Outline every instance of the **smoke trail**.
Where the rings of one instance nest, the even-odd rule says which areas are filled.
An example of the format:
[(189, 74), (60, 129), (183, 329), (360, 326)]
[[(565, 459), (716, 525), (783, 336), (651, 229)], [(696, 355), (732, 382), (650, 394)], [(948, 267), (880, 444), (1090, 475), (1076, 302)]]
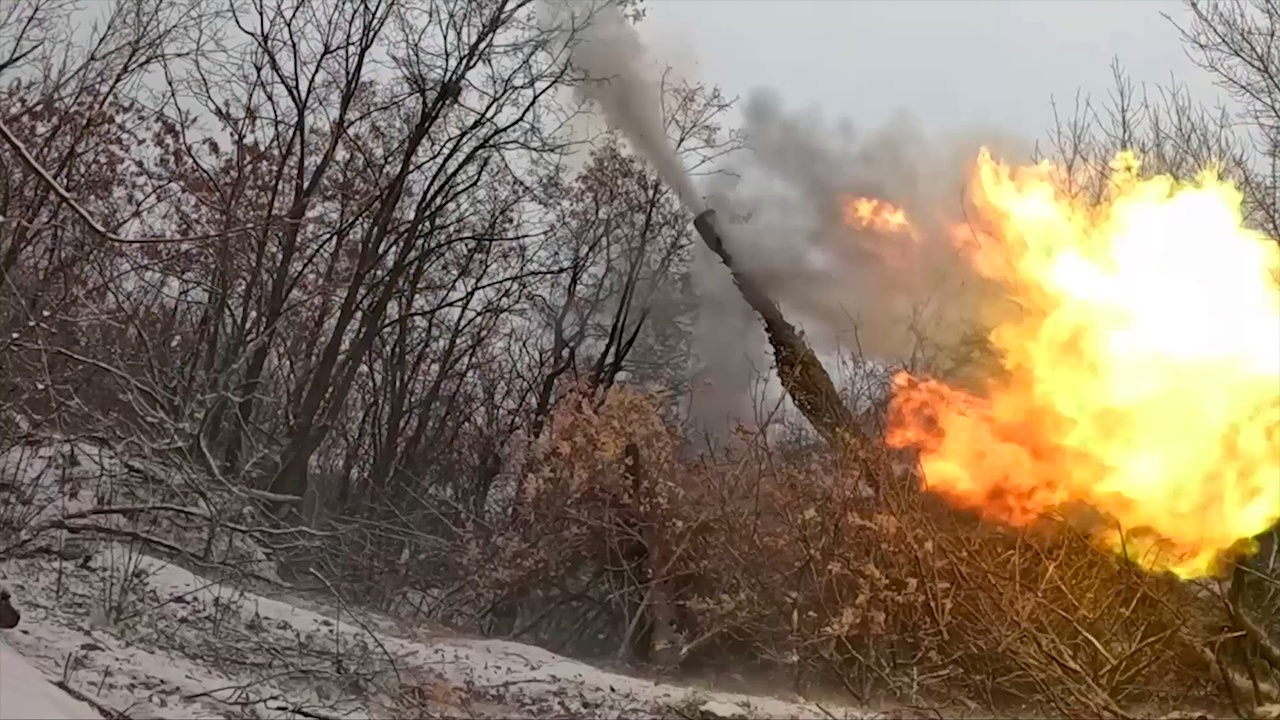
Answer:
[(562, 31), (577, 35), (568, 38), (571, 64), (581, 76), (575, 90), (580, 100), (589, 100), (598, 104), (609, 124), (624, 133), (636, 151), (643, 155), (692, 213), (703, 210), (703, 204), (666, 134), (659, 83), (653, 74), (649, 55), (637, 31), (623, 16), (615, 2), (586, 3), (575, 0), (547, 0), (546, 6)]

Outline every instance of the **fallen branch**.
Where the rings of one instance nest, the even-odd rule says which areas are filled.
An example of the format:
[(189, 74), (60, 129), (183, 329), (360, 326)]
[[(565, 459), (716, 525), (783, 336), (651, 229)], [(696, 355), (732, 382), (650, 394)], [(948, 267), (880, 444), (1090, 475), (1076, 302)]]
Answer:
[(54, 685), (75, 699), (92, 707), (99, 712), (104, 719), (108, 720), (129, 720), (129, 716), (119, 711), (114, 710), (68, 684), (62, 679), (52, 681)]
[(1233, 603), (1232, 608), (1233, 618), (1236, 624), (1257, 647), (1262, 658), (1275, 669), (1280, 671), (1280, 646), (1273, 641), (1262, 627), (1237, 605)]
[[(190, 551), (173, 543), (149, 534), (123, 528), (115, 528), (108, 526), (90, 523), (72, 523), (59, 520), (50, 521), (44, 529), (49, 530), (64, 530), (72, 534), (87, 533), (126, 538), (146, 544), (189, 562), (194, 565), (205, 568), (224, 568), (229, 567), (224, 563), (215, 563), (202, 560)], [(296, 586), (260, 573), (240, 570), (241, 575), (293, 590)], [(35, 538), (29, 538), (16, 546), (21, 547)]]
[(305, 709), (295, 704), (286, 706), (263, 703), (267, 709), (279, 712), (286, 712), (312, 720), (346, 720), (342, 716), (327, 714)]

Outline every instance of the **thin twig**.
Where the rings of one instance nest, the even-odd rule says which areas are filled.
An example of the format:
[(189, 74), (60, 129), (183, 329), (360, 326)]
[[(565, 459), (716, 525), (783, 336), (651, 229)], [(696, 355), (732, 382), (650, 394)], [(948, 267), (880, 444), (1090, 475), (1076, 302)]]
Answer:
[(53, 684), (75, 699), (89, 705), (99, 712), (105, 720), (128, 720), (128, 716), (105, 705), (73, 687), (63, 680), (54, 680)]
[(400, 674), (397, 661), (376, 633), (363, 622), (358, 614), (352, 611), (345, 601), (328, 580), (312, 567), (309, 572), (322, 582), (356, 624), (373, 639), (374, 643), (381, 649), (390, 664), (399, 684), (403, 684), (403, 679)]
[(273, 218), (264, 223), (257, 223), (214, 233), (181, 237), (157, 237), (129, 238), (111, 232), (95, 220), (45, 168), (36, 160), (25, 146), (11, 131), (4, 122), (0, 119), (0, 136), (14, 151), (25, 166), (39, 178), (41, 182), (53, 192), (100, 237), (111, 242), (123, 244), (147, 244), (190, 243), (224, 239), (240, 233), (260, 230), (272, 224), (281, 223), (297, 223), (301, 221), (284, 218)]

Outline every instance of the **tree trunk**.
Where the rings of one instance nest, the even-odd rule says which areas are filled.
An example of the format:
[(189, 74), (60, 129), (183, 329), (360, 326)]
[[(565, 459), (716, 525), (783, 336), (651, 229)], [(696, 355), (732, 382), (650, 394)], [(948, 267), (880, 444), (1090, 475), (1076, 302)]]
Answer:
[[(676, 613), (673, 605), (674, 597), (668, 577), (670, 571), (656, 512), (644, 498), (646, 482), (638, 446), (633, 441), (625, 447), (624, 472), (631, 487), (631, 501), (637, 508), (642, 526), (641, 535), (645, 551), (644, 574), (647, 580), (644, 598), (637, 613), (647, 616), (647, 627), (650, 632), (637, 635), (634, 621), (623, 644), (632, 656), (647, 656), (662, 666), (673, 666), (679, 657), (678, 637), (676, 631)], [(640, 637), (647, 637), (649, 648), (635, 647), (634, 641)]]

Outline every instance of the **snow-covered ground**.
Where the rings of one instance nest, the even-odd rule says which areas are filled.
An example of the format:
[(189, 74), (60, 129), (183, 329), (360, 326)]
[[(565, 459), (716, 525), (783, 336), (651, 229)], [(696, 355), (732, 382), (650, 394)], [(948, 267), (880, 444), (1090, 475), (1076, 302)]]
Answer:
[[(5, 632), (4, 641), (50, 678), (62, 681), (97, 704), (128, 717), (392, 717), (413, 706), (443, 716), (678, 717), (682, 708), (697, 712), (710, 703), (717, 714), (768, 717), (828, 717), (823, 708), (788, 703), (777, 699), (693, 690), (606, 672), (534, 647), (511, 642), (442, 636), (414, 638), (366, 618), (355, 619), (336, 609), (325, 615), (279, 600), (237, 590), (149, 556), (135, 555), (129, 560), (131, 587), (123, 589), (124, 578), (104, 579), (124, 551), (117, 546), (75, 564), (26, 559), (0, 565), (0, 581), (13, 590), (24, 616), (19, 628)], [(103, 586), (114, 583), (127, 596), (115, 622), (105, 620)], [(8, 692), (11, 669), (7, 663), (0, 668)], [(3, 717), (20, 717), (27, 713), (6, 710)], [(22, 680), (20, 688), (37, 687)]]
[[(423, 631), (335, 603), (328, 604), (255, 594), (211, 573), (198, 574), (148, 553), (144, 545), (99, 540), (78, 553), (66, 553), (66, 540), (48, 527), (69, 514), (80, 518), (98, 502), (113, 502), (100, 487), (107, 462), (78, 460), (75, 468), (98, 479), (75, 488), (57, 450), (35, 454), (39, 470), (10, 473), (8, 499), (0, 493), (0, 509), (15, 505), (14, 479), (35, 483), (39, 491), (21, 494), (28, 527), (44, 526), (54, 540), (43, 553), (16, 552), (0, 558), (0, 585), (9, 589), (24, 619), (16, 629), (0, 631), (0, 717), (85, 717), (89, 705), (102, 716), (137, 718), (289, 718), (442, 717), (870, 717), (847, 709), (793, 703), (774, 698), (705, 691), (615, 674), (531, 646), (505, 641), (468, 638), (441, 631)], [(0, 457), (0, 485), (3, 481), (6, 457)]]
[(57, 687), (23, 657), (0, 641), (0, 720), (76, 720), (95, 717), (98, 713), (90, 706), (73, 698), (65, 691)]

